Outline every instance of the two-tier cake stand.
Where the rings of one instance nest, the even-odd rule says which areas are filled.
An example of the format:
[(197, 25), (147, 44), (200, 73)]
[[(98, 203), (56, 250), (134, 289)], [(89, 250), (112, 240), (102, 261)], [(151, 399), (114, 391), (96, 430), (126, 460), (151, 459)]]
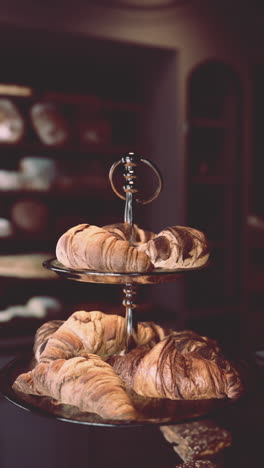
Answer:
[[(49, 417), (65, 421), (89, 425), (122, 427), (151, 424), (161, 425), (174, 424), (201, 417), (226, 405), (226, 400), (209, 399), (205, 400), (179, 400), (175, 401), (164, 399), (142, 397), (132, 392), (131, 396), (134, 405), (142, 417), (136, 421), (123, 421), (105, 420), (93, 413), (85, 413), (72, 406), (63, 404), (55, 405), (50, 398), (24, 394), (13, 390), (12, 385), (18, 375), (31, 369), (35, 365), (32, 356), (22, 356), (14, 360), (2, 369), (0, 373), (0, 391), (8, 400), (24, 409), (40, 413)], [(134, 347), (133, 332), (137, 327), (133, 312), (136, 307), (135, 299), (138, 285), (157, 284), (175, 281), (187, 272), (199, 270), (201, 268), (175, 269), (158, 269), (145, 273), (128, 273), (82, 270), (67, 268), (54, 259), (44, 262), (44, 267), (55, 272), (66, 279), (71, 280), (91, 283), (116, 284), (123, 285), (124, 296), (123, 303), (126, 313), (126, 329), (127, 333), (126, 346), (126, 353)], [(162, 178), (158, 169), (153, 163), (132, 153), (128, 153), (112, 166), (109, 173), (109, 178), (112, 189), (119, 197), (125, 200), (124, 222), (131, 226), (131, 233), (133, 222), (133, 202), (147, 204), (157, 198), (162, 189)], [(142, 164), (153, 170), (157, 181), (157, 187), (152, 196), (148, 199), (143, 200), (138, 198), (137, 179), (136, 171)], [(120, 193), (116, 188), (113, 176), (117, 167), (123, 165), (125, 182), (123, 186), (124, 193)]]

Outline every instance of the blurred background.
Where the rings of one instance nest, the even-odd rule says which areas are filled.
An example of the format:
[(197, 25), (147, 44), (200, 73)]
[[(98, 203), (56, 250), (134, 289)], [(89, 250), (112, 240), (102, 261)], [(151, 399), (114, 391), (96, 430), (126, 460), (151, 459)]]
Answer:
[[(124, 203), (112, 193), (107, 174), (113, 162), (131, 150), (155, 162), (163, 175), (164, 187), (159, 199), (148, 205), (135, 207), (135, 222), (144, 228), (157, 232), (168, 226), (181, 225), (196, 227), (207, 234), (212, 252), (210, 266), (204, 271), (188, 274), (173, 284), (142, 287), (138, 292), (138, 320), (166, 321), (176, 328), (190, 328), (217, 340), (227, 349), (237, 353), (262, 349), (264, 345), (264, 263), (263, 148), (264, 8), (262, 1), (166, 0), (118, 0), (33, 1), (3, 0), (0, 6), (0, 258), (0, 357), (2, 363), (32, 347), (35, 330), (45, 321), (56, 318), (65, 319), (72, 311), (82, 309), (124, 314), (120, 286), (83, 284), (64, 280), (42, 268), (42, 261), (54, 256), (57, 239), (66, 229), (83, 222), (100, 226), (123, 221)], [(1, 436), (0, 467), (11, 468), (17, 464), (17, 455), (7, 443), (13, 435), (12, 417), (23, 426), (24, 420), (19, 411), (0, 400), (7, 421), (11, 418), (8, 431)], [(22, 466), (42, 467), (42, 461), (34, 457), (29, 461), (25, 443), (21, 445)], [(50, 444), (43, 462), (60, 466), (54, 457), (54, 447)], [(71, 466), (72, 458), (66, 454), (63, 466)], [(69, 437), (69, 429), (64, 429), (61, 444)], [(153, 185), (151, 172), (143, 175)], [(43, 428), (45, 441), (48, 436)]]

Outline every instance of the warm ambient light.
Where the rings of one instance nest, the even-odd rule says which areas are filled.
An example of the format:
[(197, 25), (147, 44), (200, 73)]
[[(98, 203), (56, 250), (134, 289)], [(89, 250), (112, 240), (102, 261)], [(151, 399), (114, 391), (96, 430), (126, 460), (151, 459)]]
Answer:
[(33, 89), (29, 87), (17, 85), (5, 84), (1, 84), (0, 82), (0, 94), (10, 95), (15, 96), (31, 96), (33, 93)]
[(171, 8), (183, 5), (190, 0), (93, 0), (93, 3), (99, 4), (110, 7), (115, 7), (128, 9), (149, 10)]

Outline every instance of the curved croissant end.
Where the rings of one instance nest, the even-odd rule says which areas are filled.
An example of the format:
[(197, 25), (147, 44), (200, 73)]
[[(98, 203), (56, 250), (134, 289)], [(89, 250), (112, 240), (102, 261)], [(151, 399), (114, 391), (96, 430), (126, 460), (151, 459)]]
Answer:
[(151, 350), (147, 347), (137, 347), (125, 356), (113, 356), (109, 361), (119, 376), (123, 379), (127, 386), (132, 388), (135, 392), (143, 396), (162, 398), (191, 400), (196, 399), (225, 398), (237, 398), (244, 392), (244, 387), (236, 369), (219, 352), (214, 343), (200, 337), (194, 333), (188, 338), (185, 330), (180, 338), (181, 332), (167, 337), (158, 343)]
[[(36, 336), (35, 347), (34, 345), (36, 360), (43, 362), (47, 362), (57, 359), (68, 359), (83, 353), (90, 353), (99, 355), (102, 359), (106, 360), (111, 355), (124, 351), (126, 340), (126, 323), (124, 317), (116, 315), (105, 314), (99, 311), (85, 312), (87, 311), (75, 311), (58, 329), (58, 324), (53, 321), (49, 322), (38, 330)], [(148, 344), (151, 346), (162, 339), (170, 331), (152, 322), (138, 323), (137, 331), (134, 335), (135, 344), (142, 345)]]
[(201, 267), (208, 261), (209, 253), (207, 240), (204, 234), (196, 229), (188, 227), (177, 226), (173, 226), (162, 231), (146, 244), (142, 249), (150, 259), (155, 268), (166, 268), (170, 269), (177, 268), (184, 268)]
[(116, 374), (111, 366), (100, 359), (98, 356), (90, 354), (85, 356), (80, 356), (67, 360), (59, 359), (46, 363), (40, 363), (31, 371), (25, 374), (21, 374), (16, 380), (13, 385), (14, 389), (26, 393), (50, 397), (63, 404), (69, 404), (77, 407), (81, 411), (97, 413), (103, 418), (107, 419), (128, 420), (135, 420), (137, 417), (137, 413), (133, 406), (131, 401), (125, 390), (123, 382)]
[(109, 232), (101, 228), (87, 224), (80, 224), (70, 229), (60, 237), (56, 247), (56, 255), (58, 260), (67, 267), (72, 268), (81, 268), (101, 271), (130, 272), (145, 272), (150, 271), (153, 267), (149, 258), (144, 252), (140, 252), (136, 247), (132, 245), (115, 232)]

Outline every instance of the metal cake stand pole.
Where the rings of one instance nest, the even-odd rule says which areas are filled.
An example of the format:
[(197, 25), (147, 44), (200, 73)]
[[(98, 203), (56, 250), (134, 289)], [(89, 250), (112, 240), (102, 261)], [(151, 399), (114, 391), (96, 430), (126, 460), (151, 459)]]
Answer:
[[(132, 235), (133, 231), (132, 229), (133, 225), (133, 204), (134, 200), (138, 203), (145, 204), (149, 203), (156, 199), (160, 193), (163, 185), (162, 178), (158, 169), (153, 163), (146, 159), (139, 156), (132, 152), (130, 152), (113, 164), (109, 172), (109, 178), (111, 186), (116, 195), (125, 200), (124, 222), (130, 225), (130, 242), (133, 243)], [(131, 283), (127, 283), (123, 289), (124, 297), (122, 304), (125, 308), (126, 312), (126, 352), (128, 352), (135, 347), (135, 343), (133, 334), (137, 332), (137, 323), (133, 311), (136, 307), (134, 300), (136, 293), (136, 287)], [(134, 198), (138, 191), (136, 183), (137, 176), (135, 170), (141, 163), (145, 164), (151, 168), (157, 176), (158, 182), (157, 188), (151, 198), (145, 199)], [(121, 164), (123, 165), (125, 182), (123, 188), (125, 195), (117, 191), (113, 181), (113, 176), (115, 169)]]

